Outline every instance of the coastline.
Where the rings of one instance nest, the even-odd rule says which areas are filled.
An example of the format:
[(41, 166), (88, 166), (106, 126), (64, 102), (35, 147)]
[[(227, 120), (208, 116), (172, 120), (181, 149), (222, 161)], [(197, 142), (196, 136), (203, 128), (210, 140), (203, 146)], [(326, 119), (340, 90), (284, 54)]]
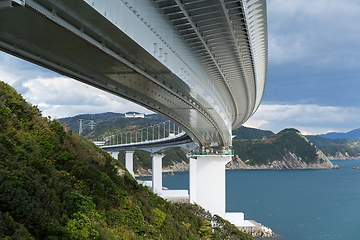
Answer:
[[(333, 170), (327, 171), (296, 171), (292, 174), (293, 171), (227, 171), (228, 182), (233, 184), (226, 189), (234, 193), (226, 199), (235, 203), (227, 210), (232, 211), (244, 211), (248, 219), (252, 219), (259, 222), (272, 229), (274, 233), (282, 237), (272, 239), (298, 240), (309, 239), (309, 236), (313, 237), (326, 234), (332, 231), (343, 236), (349, 236), (349, 239), (355, 239), (354, 234), (336, 227), (338, 224), (335, 219), (327, 218), (330, 215), (328, 210), (342, 199), (352, 196), (358, 196), (359, 189), (355, 187), (357, 183), (351, 178), (344, 178), (344, 176), (358, 176), (359, 170), (350, 170), (355, 166), (360, 166), (360, 160), (350, 161), (333, 161), (333, 165), (338, 164), (342, 170), (337, 171)], [(356, 227), (359, 221), (357, 213), (354, 209), (357, 209), (353, 202), (349, 202), (349, 207), (341, 206), (345, 210), (349, 212), (350, 218), (341, 219), (348, 225), (352, 227)], [(188, 178), (187, 173), (175, 173), (175, 177), (170, 177), (164, 178), (163, 183), (167, 187), (175, 189), (171, 184), (175, 184), (177, 187), (177, 182), (186, 182)], [(302, 215), (303, 211), (294, 213), (292, 212), (294, 205), (306, 210), (306, 217), (314, 214), (321, 217), (321, 221), (314, 221), (315, 226), (303, 219), (298, 215)], [(326, 197), (326, 202), (315, 201), (313, 211), (308, 211), (308, 201), (303, 201), (304, 196), (308, 199), (313, 199), (313, 196), (319, 196), (324, 200), (319, 194), (319, 192), (324, 193)], [(343, 188), (340, 179), (347, 179), (345, 193), (343, 198), (340, 194), (331, 194), (334, 192), (341, 192)], [(306, 191), (306, 195), (300, 195), (296, 188), (300, 188)], [(271, 181), (270, 186), (264, 183), (263, 179), (270, 179), (271, 176)], [(188, 185), (184, 184), (176, 189), (183, 189)], [(326, 191), (325, 189), (332, 189), (334, 186), (334, 191)], [(238, 200), (244, 198), (244, 196), (248, 196), (247, 200)], [(251, 184), (245, 182), (251, 178)], [(284, 193), (285, 190), (290, 191), (288, 195)], [(299, 223), (303, 224), (303, 228), (299, 228)], [(305, 229), (310, 229), (310, 233), (306, 233)], [(240, 188), (237, 183), (243, 183)], [(314, 181), (318, 183), (314, 185)]]
[(248, 221), (254, 225), (255, 226), (236, 227), (241, 231), (251, 235), (252, 237), (256, 239), (261, 238), (267, 238), (280, 237), (280, 236), (275, 234), (271, 229), (262, 225), (262, 224), (257, 222), (253, 220), (246, 220)]
[(330, 156), (328, 156), (329, 160), (332, 160), (330, 161), (335, 160), (343, 161), (352, 160), (360, 160), (360, 157), (356, 157), (342, 158), (337, 158)]

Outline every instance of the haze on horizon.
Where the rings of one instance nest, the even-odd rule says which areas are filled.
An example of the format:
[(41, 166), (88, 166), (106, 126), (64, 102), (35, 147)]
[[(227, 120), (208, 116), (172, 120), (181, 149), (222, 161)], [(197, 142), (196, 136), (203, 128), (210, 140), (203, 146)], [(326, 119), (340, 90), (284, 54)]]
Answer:
[[(312, 0), (268, 0), (269, 59), (267, 83), (263, 100), (258, 111), (243, 125), (277, 132), (285, 128), (296, 128), (304, 134), (318, 134), (330, 132), (346, 132), (360, 127), (360, 111), (358, 94), (360, 87), (360, 26), (360, 1)], [(115, 112), (124, 113), (130, 111), (145, 113), (152, 112), (130, 102), (45, 69), (11, 56), (0, 51), (0, 79), (10, 84), (31, 103), (39, 106), (44, 115), (54, 118), (66, 117), (89, 113)]]

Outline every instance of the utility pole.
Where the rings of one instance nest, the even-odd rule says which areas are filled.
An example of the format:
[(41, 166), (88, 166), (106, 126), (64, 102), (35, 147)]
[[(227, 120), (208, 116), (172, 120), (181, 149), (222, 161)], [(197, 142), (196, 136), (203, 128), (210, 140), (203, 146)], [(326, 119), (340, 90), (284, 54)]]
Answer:
[(83, 130), (82, 127), (83, 121), (82, 123), (83, 119), (79, 119), (79, 134), (81, 134)]
[(90, 120), (89, 126), (91, 131), (92, 130), (94, 129), (96, 124), (95, 124), (94, 120)]

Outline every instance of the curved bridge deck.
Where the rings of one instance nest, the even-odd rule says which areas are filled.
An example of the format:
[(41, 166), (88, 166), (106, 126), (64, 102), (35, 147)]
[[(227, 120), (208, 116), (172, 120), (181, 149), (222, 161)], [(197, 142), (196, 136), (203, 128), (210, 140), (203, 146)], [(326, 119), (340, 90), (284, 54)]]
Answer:
[(188, 150), (192, 150), (194, 148), (194, 144), (191, 138), (184, 132), (173, 136), (170, 136), (165, 138), (147, 141), (130, 143), (121, 144), (106, 146), (101, 146), (101, 148), (109, 152), (128, 151), (138, 150), (142, 150), (154, 153), (164, 152), (168, 150), (173, 148), (180, 147), (184, 148)]

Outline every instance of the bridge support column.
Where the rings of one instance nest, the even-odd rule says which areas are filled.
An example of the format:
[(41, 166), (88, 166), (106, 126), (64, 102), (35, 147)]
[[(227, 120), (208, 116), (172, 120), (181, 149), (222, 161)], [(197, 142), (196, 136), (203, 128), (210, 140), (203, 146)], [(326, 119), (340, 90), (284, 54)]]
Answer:
[(197, 167), (197, 159), (194, 157), (190, 157), (189, 160), (189, 202), (193, 204), (194, 203), (196, 203), (196, 185)]
[(232, 155), (196, 155), (191, 158), (190, 161), (189, 179), (190, 183), (190, 202), (194, 202), (198, 204), (213, 214), (216, 214), (224, 218), (226, 217), (225, 210), (225, 192), (225, 166), (231, 159)]
[(156, 154), (156, 153), (152, 155), (152, 191), (157, 194), (160, 195), (161, 195), (162, 191), (162, 159), (164, 156), (164, 154)]
[(115, 151), (113, 152), (114, 151), (110, 152), (111, 156), (117, 160), (120, 160), (118, 159), (119, 151)]
[(134, 177), (133, 164), (133, 155), (135, 151), (131, 150), (127, 150), (126, 152), (125, 150), (125, 166), (126, 168), (133, 177)]

